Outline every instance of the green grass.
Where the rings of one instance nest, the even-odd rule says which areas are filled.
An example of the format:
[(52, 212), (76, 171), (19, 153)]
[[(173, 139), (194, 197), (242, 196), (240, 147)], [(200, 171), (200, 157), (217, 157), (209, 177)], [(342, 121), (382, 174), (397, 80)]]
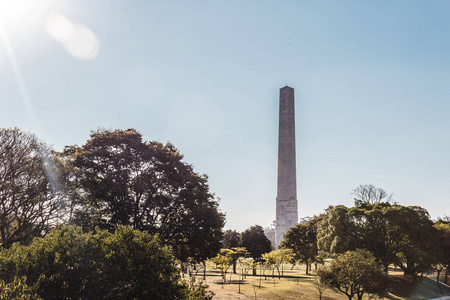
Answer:
[[(236, 299), (280, 300), (309, 299), (319, 299), (319, 294), (313, 283), (313, 279), (314, 275), (305, 275), (304, 265), (300, 267), (296, 266), (292, 271), (290, 266), (286, 266), (284, 270), (284, 276), (280, 279), (278, 279), (276, 270), (274, 278), (271, 273), (266, 278), (260, 276), (258, 271), (257, 276), (247, 275), (245, 279), (241, 280), (239, 274), (232, 274), (232, 268), (228, 269), (226, 283), (222, 285), (222, 278), (219, 271), (213, 269), (211, 264), (207, 269), (205, 283), (209, 286), (208, 290), (213, 291), (217, 300)], [(402, 276), (400, 272), (390, 272), (393, 280), (389, 296), (384, 299), (401, 300), (414, 300), (429, 299), (447, 296), (450, 296), (450, 287), (441, 283), (438, 285), (434, 277), (417, 278), (415, 283), (412, 282), (412, 278)], [(347, 300), (348, 298), (343, 294), (331, 289), (327, 289), (321, 298), (324, 300)], [(200, 280), (203, 276), (203, 270), (199, 270), (196, 278)], [(239, 282), (241, 282), (240, 287), (240, 294), (239, 291)], [(368, 299), (366, 294), (363, 299)], [(240, 269), (236, 271), (239, 273)]]

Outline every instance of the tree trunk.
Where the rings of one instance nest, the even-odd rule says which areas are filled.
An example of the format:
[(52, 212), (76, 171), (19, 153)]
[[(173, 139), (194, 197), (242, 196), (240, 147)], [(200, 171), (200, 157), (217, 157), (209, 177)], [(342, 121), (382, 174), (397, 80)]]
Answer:
[(440, 274), (442, 271), (444, 266), (441, 268), (437, 269), (437, 277), (436, 278), (437, 284), (439, 284), (440, 278)]
[(204, 268), (204, 273), (203, 280), (206, 280), (206, 263), (204, 260), (203, 264)]

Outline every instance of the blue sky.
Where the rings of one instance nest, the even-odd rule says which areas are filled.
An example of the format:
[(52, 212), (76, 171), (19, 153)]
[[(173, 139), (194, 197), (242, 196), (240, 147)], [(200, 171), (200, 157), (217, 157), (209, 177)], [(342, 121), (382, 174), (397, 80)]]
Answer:
[[(320, 213), (330, 204), (353, 205), (352, 190), (360, 184), (372, 184), (394, 193), (394, 200), (405, 205), (419, 205), (427, 209), (433, 218), (450, 214), (450, 137), (448, 133), (450, 126), (450, 3), (446, 1), (198, 1), (41, 0), (5, 0), (0, 6), (2, 32), (0, 42), (0, 127), (18, 127), (35, 133), (58, 151), (66, 145), (83, 144), (89, 137), (90, 131), (100, 127), (117, 129), (136, 128), (149, 140), (174, 143), (198, 172), (208, 174), (211, 189), (221, 200), (221, 208), (227, 215), (227, 228), (241, 231), (254, 224), (268, 226), (275, 218), (277, 151), (278, 99), (279, 88), (287, 84), (295, 89), (296, 104), (297, 178), (300, 218)], [(81, 41), (95, 41), (97, 47), (85, 55), (51, 34), (53, 29), (61, 33), (62, 23), (51, 23), (55, 16), (88, 35), (82, 35)]]

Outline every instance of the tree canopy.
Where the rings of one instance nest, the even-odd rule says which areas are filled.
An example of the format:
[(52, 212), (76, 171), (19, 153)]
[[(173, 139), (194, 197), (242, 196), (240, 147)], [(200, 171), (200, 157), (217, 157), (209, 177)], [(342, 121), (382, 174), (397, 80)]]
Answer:
[(337, 256), (328, 266), (320, 268), (317, 273), (322, 282), (327, 282), (339, 291), (347, 296), (349, 300), (351, 300), (356, 295), (358, 300), (361, 300), (364, 293), (369, 293), (384, 296), (387, 292), (388, 284), (389, 280), (387, 274), (383, 272), (369, 251), (358, 249), (360, 250), (346, 252)]
[(230, 249), (235, 247), (239, 247), (241, 241), (240, 240), (241, 235), (238, 231), (229, 229), (224, 232), (222, 242), (222, 248)]
[(390, 264), (395, 263), (408, 275), (413, 275), (431, 268), (433, 248), (435, 244), (435, 230), (427, 212), (422, 208), (415, 206), (406, 207), (401, 205), (383, 202), (376, 204), (364, 203), (357, 207), (348, 208), (341, 205), (335, 207), (330, 210), (318, 227), (318, 242), (319, 250), (331, 253), (340, 253), (361, 248), (369, 250), (386, 270)]
[(280, 245), (281, 248), (286, 248), (292, 250), (295, 258), (301, 261), (306, 264), (306, 274), (308, 274), (309, 264), (316, 261), (318, 257), (317, 236), (317, 225), (322, 219), (324, 215), (320, 215), (310, 219), (304, 223), (300, 223), (291, 228), (285, 233), (284, 238)]
[(144, 142), (140, 133), (133, 129), (123, 130), (110, 130), (100, 129), (91, 133), (91, 138), (82, 146), (69, 146), (60, 154), (60, 158), (70, 171), (67, 176), (68, 185), (73, 187), (76, 211), (74, 222), (90, 229), (97, 226), (111, 231), (121, 225), (129, 225), (136, 229), (147, 231), (152, 234), (158, 233), (163, 241), (173, 246), (176, 256), (183, 261), (189, 257), (199, 261), (213, 256), (219, 251), (225, 215), (218, 210), (218, 203), (210, 192), (206, 175), (201, 175), (194, 172), (192, 166), (183, 161), (183, 157), (170, 142), (164, 145), (158, 142)]
[(161, 244), (158, 237), (127, 227), (119, 226), (114, 233), (102, 231), (83, 233), (80, 227), (68, 226), (53, 230), (46, 238), (35, 238), (32, 244), (28, 246), (16, 246), (0, 252), (0, 279), (7, 283), (13, 283), (18, 280), (22, 280), (35, 293), (42, 299), (191, 299), (210, 299), (207, 297), (195, 296), (196, 292), (188, 287), (180, 278), (180, 273), (174, 262), (174, 258), (169, 247)]
[(264, 233), (263, 227), (259, 225), (255, 225), (245, 230), (241, 235), (241, 247), (245, 247), (250, 254), (252, 258), (256, 260), (261, 259), (263, 253), (267, 253), (271, 251), (271, 242), (267, 238)]
[(15, 242), (25, 242), (30, 241), (32, 237), (40, 235), (48, 231), (50, 227), (56, 223), (60, 216), (61, 203), (58, 188), (55, 183), (50, 148), (32, 134), (15, 129), (0, 129), (0, 239), (2, 247), (9, 247)]

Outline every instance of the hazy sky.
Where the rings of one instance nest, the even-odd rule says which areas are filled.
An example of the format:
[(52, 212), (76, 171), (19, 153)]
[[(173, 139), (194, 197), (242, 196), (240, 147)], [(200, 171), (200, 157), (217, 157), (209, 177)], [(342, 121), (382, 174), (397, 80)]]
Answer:
[(221, 199), (220, 207), (227, 215), (226, 228), (241, 231), (254, 224), (268, 226), (275, 219), (278, 107), (279, 89), (287, 84), (295, 89), (296, 105), (297, 172), (299, 218), (321, 213), (329, 204), (353, 205), (352, 189), (361, 184), (372, 184), (394, 193), (394, 200), (405, 205), (419, 205), (427, 209), (433, 218), (450, 214), (450, 1), (255, 1), (46, 0), (1, 0), (0, 5), (0, 127), (17, 127), (35, 134), (59, 151), (66, 145), (85, 144), (91, 130), (101, 127), (116, 129), (137, 128), (147, 140), (174, 143), (197, 172), (208, 174), (211, 190)]

